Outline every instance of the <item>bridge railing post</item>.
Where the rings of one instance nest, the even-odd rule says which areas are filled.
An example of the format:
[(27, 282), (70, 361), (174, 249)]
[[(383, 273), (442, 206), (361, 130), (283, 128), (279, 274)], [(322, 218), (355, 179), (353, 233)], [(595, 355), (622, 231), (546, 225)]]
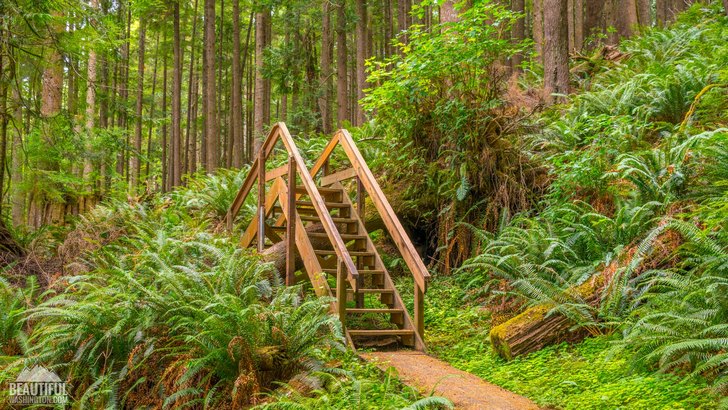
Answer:
[(346, 311), (347, 295), (346, 288), (347, 274), (343, 262), (339, 260), (337, 263), (337, 278), (336, 287), (337, 291), (336, 295), (337, 299), (337, 308), (339, 317), (341, 322), (344, 327), (346, 326)]
[(418, 334), (424, 339), (424, 293), (420, 286), (415, 282), (414, 287), (414, 325)]
[(266, 215), (265, 206), (265, 173), (266, 171), (264, 150), (262, 146), (258, 153), (258, 228), (257, 243), (258, 251), (260, 252), (264, 251), (265, 245), (265, 219)]
[(286, 218), (287, 219), (286, 234), (286, 285), (290, 286), (294, 284), (295, 280), (295, 247), (296, 242), (295, 238), (296, 216), (296, 162), (293, 156), (289, 154), (288, 163), (288, 181), (287, 200), (288, 206)]

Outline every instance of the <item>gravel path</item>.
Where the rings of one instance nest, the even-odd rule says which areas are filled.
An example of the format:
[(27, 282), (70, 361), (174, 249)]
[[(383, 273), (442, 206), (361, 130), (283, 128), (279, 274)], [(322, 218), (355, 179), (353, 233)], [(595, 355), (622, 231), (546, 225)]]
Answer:
[(455, 404), (456, 409), (476, 410), (537, 410), (538, 406), (526, 398), (489, 383), (474, 375), (457, 369), (442, 361), (419, 352), (397, 351), (393, 352), (375, 352), (359, 354), (366, 360), (374, 363), (384, 370), (390, 367), (394, 367), (403, 381), (407, 384), (416, 388), (426, 394), (434, 391), (435, 395), (447, 398)]

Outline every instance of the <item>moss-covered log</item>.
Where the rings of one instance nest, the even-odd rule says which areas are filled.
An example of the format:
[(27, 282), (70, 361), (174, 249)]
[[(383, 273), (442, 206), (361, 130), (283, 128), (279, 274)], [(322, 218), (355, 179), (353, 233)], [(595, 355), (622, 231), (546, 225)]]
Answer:
[[(490, 341), (498, 355), (508, 360), (520, 355), (539, 350), (546, 346), (566, 341), (577, 341), (589, 334), (582, 330), (570, 330), (575, 323), (560, 313), (547, 314), (554, 308), (553, 304), (545, 303), (528, 308), (522, 313), (491, 329), (490, 334)], [(604, 285), (604, 275), (600, 273), (595, 275), (582, 285), (572, 288), (567, 292), (591, 304), (598, 299), (598, 291)]]

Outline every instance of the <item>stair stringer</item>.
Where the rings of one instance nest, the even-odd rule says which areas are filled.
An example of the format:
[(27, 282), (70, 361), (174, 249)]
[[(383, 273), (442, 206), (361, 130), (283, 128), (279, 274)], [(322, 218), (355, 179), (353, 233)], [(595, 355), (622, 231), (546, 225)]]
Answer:
[(402, 309), (403, 313), (403, 329), (412, 330), (414, 338), (412, 345), (416, 350), (425, 352), (426, 348), (422, 336), (418, 332), (400, 295), (398, 290), (394, 284), (389, 273), (380, 256), (378, 251), (374, 245), (364, 224), (349, 197), (346, 193), (345, 189), (341, 183), (337, 182), (329, 186), (343, 190), (342, 201), (350, 204), (351, 213), (351, 217), (356, 219), (359, 229), (359, 233), (364, 234), (367, 246), (367, 251), (374, 253), (375, 263), (375, 269), (383, 271), (384, 281), (384, 289), (393, 289), (393, 302), (394, 308)]

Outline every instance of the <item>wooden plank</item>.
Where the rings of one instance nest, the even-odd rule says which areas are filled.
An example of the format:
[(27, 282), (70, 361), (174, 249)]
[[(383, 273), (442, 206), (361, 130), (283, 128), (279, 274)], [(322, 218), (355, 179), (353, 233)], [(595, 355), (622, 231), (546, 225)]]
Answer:
[(426, 291), (430, 275), (410, 240), (405, 233), (405, 231), (368, 166), (349, 134), (347, 130), (339, 130), (337, 134), (341, 145), (365, 188), (373, 202), (393, 240), (414, 277), (415, 281), (422, 290)]
[[(295, 233), (296, 241), (296, 247), (302, 259), (307, 274), (317, 296), (334, 296), (330, 288), (316, 256), (315, 256), (313, 247), (306, 233), (305, 228), (298, 214), (296, 213), (295, 221), (296, 225)], [(281, 193), (279, 200), (284, 210), (284, 214), (288, 212), (288, 198), (287, 189), (284, 184), (285, 194)], [(334, 312), (335, 304), (331, 303), (331, 311)]]
[(347, 169), (328, 175), (321, 177), (320, 182), (322, 186), (326, 186), (348, 179), (353, 178), (357, 176), (357, 171), (353, 168), (347, 168)]
[[(238, 192), (226, 216), (228, 229), (232, 231), (232, 224), (235, 217), (239, 212), (255, 182), (259, 174), (258, 168), (259, 162), (258, 158), (256, 157), (241, 188)], [(279, 138), (280, 132), (278, 128), (274, 127), (269, 133), (261, 148), (264, 153), (264, 157), (267, 158), (270, 154)]]
[(259, 252), (263, 252), (265, 245), (265, 208), (266, 204), (265, 197), (265, 161), (264, 150), (260, 149), (258, 157), (258, 161), (259, 165), (258, 170), (258, 215), (258, 234), (257, 232), (258, 243), (257, 247)]
[(288, 166), (287, 164), (280, 167), (274, 169), (265, 173), (265, 182), (270, 181), (288, 174)]
[(287, 243), (286, 248), (286, 285), (290, 286), (295, 283), (295, 256), (296, 246), (295, 242), (296, 210), (296, 196), (295, 192), (296, 180), (296, 170), (295, 159), (289, 155), (287, 167), (288, 175), (287, 204), (289, 204), (286, 214), (287, 224), (286, 239)]
[(348, 276), (347, 277), (353, 288), (356, 289), (358, 285), (357, 281), (358, 275), (356, 267), (346, 248), (345, 244), (341, 238), (337, 229), (329, 214), (322, 197), (318, 191), (315, 183), (309, 172), (305, 167), (305, 163), (293, 141), (285, 124), (281, 122), (274, 126), (280, 129), (280, 137), (290, 154), (295, 158), (296, 166), (298, 170), (303, 184), (320, 218), (324, 230), (328, 233), (337, 256), (344, 264)]
[(400, 336), (411, 335), (415, 332), (410, 329), (349, 329), (348, 332), (351, 336), (387, 336), (396, 335)]
[(346, 294), (346, 273), (344, 270), (344, 264), (340, 261), (338, 261), (337, 266), (337, 283), (336, 289), (338, 313), (339, 318), (341, 322), (344, 327), (346, 326), (346, 303), (347, 299)]
[(414, 288), (414, 326), (418, 334), (422, 337), (424, 337), (424, 292), (419, 286), (415, 285)]
[[(258, 210), (248, 226), (245, 232), (241, 238), (241, 246), (245, 248), (250, 247), (258, 232), (258, 225), (260, 222), (261, 218)], [(266, 205), (264, 216), (267, 216), (275, 206), (275, 199), (281, 191), (281, 185), (284, 185), (283, 180), (279, 178), (279, 179), (275, 181), (271, 187), (271, 190), (267, 193), (267, 197), (265, 201)]]
[(314, 177), (323, 169), (326, 167), (330, 156), (333, 152), (339, 142), (339, 136), (337, 132), (332, 138), (326, 146), (317, 160), (314, 164), (310, 171), (311, 176)]

